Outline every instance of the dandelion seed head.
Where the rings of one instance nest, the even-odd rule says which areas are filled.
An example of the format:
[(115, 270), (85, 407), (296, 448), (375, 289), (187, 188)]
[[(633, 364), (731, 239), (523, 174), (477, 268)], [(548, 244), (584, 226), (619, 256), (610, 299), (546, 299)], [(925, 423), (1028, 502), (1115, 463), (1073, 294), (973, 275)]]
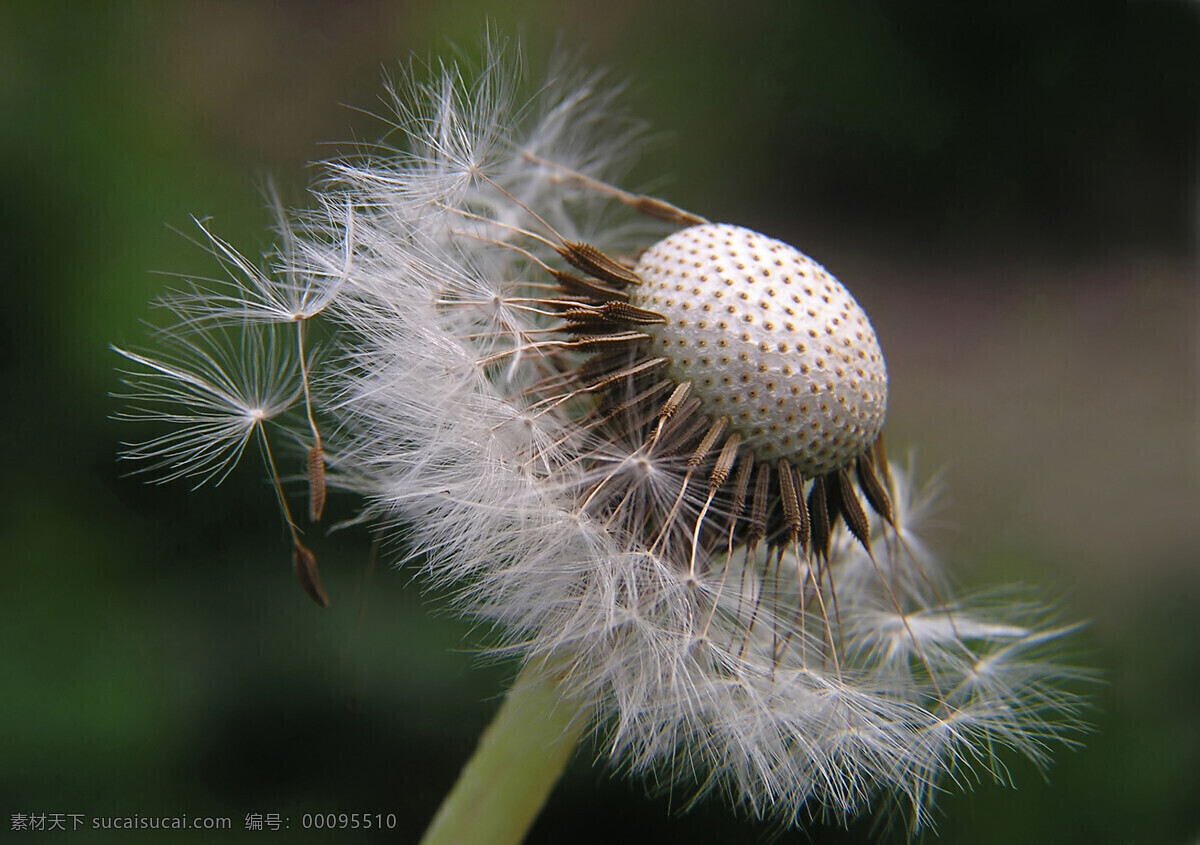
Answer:
[[(478, 72), (442, 64), (430, 80), (394, 85), (397, 150), (381, 144), (359, 159), (331, 163), (316, 210), (283, 227), (275, 285), (219, 240), (213, 242), (221, 260), (251, 280), (220, 296), (198, 292), (176, 302), (188, 330), (219, 331), (236, 317), (295, 341), (308, 320), (323, 322), (334, 340), (319, 359), (299, 355), (286, 367), (287, 403), (299, 402), (295, 379), (303, 382), (308, 423), (321, 416), (335, 423), (321, 440), (324, 484), (362, 497), (363, 519), (403, 533), (404, 561), (418, 561), (431, 583), (449, 588), (460, 613), (497, 626), (496, 654), (553, 667), (563, 696), (592, 715), (595, 737), (615, 765), (679, 790), (685, 781), (787, 825), (822, 816), (842, 823), (887, 801), (904, 808), (915, 831), (943, 783), (975, 767), (1001, 776), (991, 748), (1008, 747), (1044, 765), (1047, 745), (1076, 725), (1078, 702), (1062, 686), (1078, 674), (1055, 659), (1054, 644), (1068, 631), (1011, 600), (976, 604), (953, 598), (939, 564), (921, 540), (928, 500), (881, 448), (889, 377), (871, 322), (845, 287), (814, 260), (772, 237), (704, 218), (614, 185), (641, 128), (614, 108), (615, 91), (598, 76), (559, 72), (525, 105), (517, 98), (517, 67), (493, 41)], [(180, 438), (153, 442), (141, 452), (180, 475), (229, 471), (249, 436), (267, 421), (255, 403), (212, 436), (199, 428), (207, 419), (182, 415)], [(146, 391), (167, 403), (218, 392), (206, 381), (129, 356), (162, 375)]]
[[(1047, 626), (1005, 622), (943, 598), (944, 578), (919, 537), (927, 503), (900, 468), (887, 462), (880, 444), (888, 391), (886, 365), (870, 321), (846, 288), (815, 261), (776, 239), (736, 226), (712, 223), (602, 182), (615, 168), (603, 115), (611, 101), (590, 76), (577, 88), (549, 85), (520, 114), (496, 108), (487, 136), (458, 135), (452, 146), (479, 151), (467, 178), (447, 183), (442, 135), (414, 147), (426, 154), (338, 168), (355, 211), (354, 268), (332, 311), (353, 341), (353, 362), (337, 373), (341, 443), (333, 465), (382, 520), (403, 522), (430, 578), (453, 589), (462, 612), (497, 623), (502, 639), (494, 651), (556, 666), (564, 696), (593, 710), (597, 737), (617, 765), (677, 788), (676, 772), (756, 814), (795, 823), (814, 815), (844, 822), (887, 798), (906, 807), (912, 828), (920, 827), (942, 780), (982, 757), (977, 744), (994, 738), (1041, 762), (1029, 734), (1055, 735), (1036, 710), (1054, 695), (1029, 691), (1044, 680), (1018, 662), (1022, 642), (1047, 634)], [(457, 69), (429, 88), (447, 126), (470, 127), (481, 112), (468, 93), (512, 89), (492, 82), (465, 90)], [(643, 210), (678, 227), (664, 237), (621, 223), (606, 229), (614, 205)], [(403, 133), (420, 136), (432, 126), (416, 120)], [(1061, 695), (1053, 704), (1070, 716), (1071, 698)]]

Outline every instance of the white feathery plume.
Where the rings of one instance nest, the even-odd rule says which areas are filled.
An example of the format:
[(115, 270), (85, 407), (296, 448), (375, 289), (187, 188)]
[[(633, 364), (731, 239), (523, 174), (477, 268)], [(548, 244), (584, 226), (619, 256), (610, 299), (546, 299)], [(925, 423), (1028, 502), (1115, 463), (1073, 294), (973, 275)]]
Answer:
[(123, 458), (148, 462), (141, 470), (154, 474), (156, 483), (188, 478), (198, 487), (210, 482), (220, 484), (240, 459), (248, 442), (263, 425), (285, 413), (303, 395), (292, 350), (257, 325), (215, 327), (205, 332), (186, 332), (182, 326), (157, 332), (159, 351), (155, 356), (116, 348), (136, 369), (126, 370), (124, 379), (130, 391), (117, 395), (131, 406), (117, 417), (123, 420), (170, 425), (168, 430), (147, 440), (126, 444)]
[[(886, 462), (878, 437), (886, 403), (887, 374), (867, 317), (835, 278), (784, 243), (612, 187), (639, 148), (641, 125), (621, 115), (604, 77), (557, 74), (528, 103), (517, 99), (519, 65), (492, 39), (477, 73), (447, 63), (391, 89), (396, 123), (389, 144), (332, 165), (315, 193), (318, 209), (284, 225), (274, 273), (261, 273), (214, 235), (212, 251), (241, 277), (227, 292), (197, 287), (170, 300), (186, 331), (211, 339), (235, 319), (265, 323), (268, 331), (319, 316), (335, 338), (316, 366), (290, 369), (333, 430), (324, 443), (331, 485), (363, 496), (363, 519), (405, 526), (410, 559), (421, 561), (430, 582), (453, 588), (459, 611), (495, 623), (503, 638), (496, 649), (552, 673), (563, 700), (591, 726), (614, 763), (674, 787), (722, 793), (752, 814), (795, 824), (815, 816), (845, 822), (889, 799), (905, 809), (910, 832), (923, 825), (936, 791), (977, 771), (1007, 777), (996, 750), (1008, 748), (1044, 766), (1051, 743), (1070, 743), (1080, 703), (1065, 687), (1082, 673), (1058, 661), (1060, 638), (1070, 630), (1007, 593), (972, 602), (954, 599), (935, 559), (918, 538), (927, 503), (905, 472)], [(184, 428), (128, 452), (172, 476), (221, 476), (242, 451), (237, 426), (207, 428), (165, 411), (158, 418)], [(138, 397), (192, 406), (199, 381), (145, 357), (122, 353), (162, 377), (139, 385)]]

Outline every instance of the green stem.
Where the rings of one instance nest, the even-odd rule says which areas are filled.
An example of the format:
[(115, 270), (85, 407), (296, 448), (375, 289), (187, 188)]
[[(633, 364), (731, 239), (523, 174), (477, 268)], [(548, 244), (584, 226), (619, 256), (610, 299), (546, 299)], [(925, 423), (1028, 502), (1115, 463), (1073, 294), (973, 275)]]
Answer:
[(554, 679), (543, 663), (526, 664), (493, 720), (482, 735), (477, 748), (425, 833), (421, 845), (471, 845), (478, 843), (501, 845), (520, 843), (533, 822), (572, 755), (587, 722), (577, 706), (563, 698)]

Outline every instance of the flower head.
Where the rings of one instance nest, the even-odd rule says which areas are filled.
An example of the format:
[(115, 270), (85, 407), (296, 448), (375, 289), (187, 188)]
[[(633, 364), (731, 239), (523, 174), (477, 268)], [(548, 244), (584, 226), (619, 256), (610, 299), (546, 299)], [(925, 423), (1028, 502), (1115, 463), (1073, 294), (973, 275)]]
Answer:
[[(1077, 702), (1060, 687), (1073, 672), (1054, 661), (1053, 644), (1065, 632), (1028, 607), (1000, 599), (979, 605), (952, 599), (936, 563), (917, 539), (924, 506), (909, 476), (885, 460), (881, 438), (889, 385), (883, 355), (867, 315), (844, 286), (816, 262), (779, 240), (613, 187), (639, 127), (612, 110), (612, 91), (596, 76), (551, 83), (518, 107), (513, 67), (493, 45), (477, 77), (445, 65), (429, 81), (395, 89), (399, 144), (334, 164), (317, 193), (320, 211), (286, 228), (277, 288), (216, 239), (215, 250), (253, 282), (230, 295), (188, 295), (188, 327), (202, 333), (223, 322), (194, 315), (244, 313), (282, 332), (302, 317), (327, 319), (336, 339), (317, 368), (300, 368), (311, 436), (329, 462), (328, 484), (363, 496), (365, 518), (409, 526), (409, 553), (435, 582), (453, 587), (460, 611), (495, 623), (504, 635), (498, 650), (553, 669), (565, 697), (587, 712), (614, 761), (638, 772), (685, 773), (751, 811), (792, 823), (813, 814), (845, 821), (891, 796), (907, 807), (915, 829), (942, 783), (978, 768), (1004, 774), (994, 751), (1007, 746), (1040, 764), (1071, 724)], [(204, 462), (201, 440), (185, 428), (191, 449), (133, 451), (179, 459), (172, 472), (228, 463), (229, 446)], [(311, 408), (336, 423), (322, 440)], [(189, 404), (187, 391), (171, 385), (160, 396)]]

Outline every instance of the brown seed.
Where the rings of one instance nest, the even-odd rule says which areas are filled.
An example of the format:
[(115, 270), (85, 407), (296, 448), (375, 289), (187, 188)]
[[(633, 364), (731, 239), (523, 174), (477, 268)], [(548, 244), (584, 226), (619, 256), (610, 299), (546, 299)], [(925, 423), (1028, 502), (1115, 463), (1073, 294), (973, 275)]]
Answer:
[(293, 565), (302, 587), (308, 596), (322, 608), (329, 606), (329, 598), (321, 582), (315, 558), (312, 552), (296, 540), (293, 549)]
[(309, 517), (312, 522), (320, 522), (326, 500), (326, 489), (325, 466), (323, 447), (321, 443), (317, 442), (310, 448), (307, 458), (307, 465), (309, 488)]

